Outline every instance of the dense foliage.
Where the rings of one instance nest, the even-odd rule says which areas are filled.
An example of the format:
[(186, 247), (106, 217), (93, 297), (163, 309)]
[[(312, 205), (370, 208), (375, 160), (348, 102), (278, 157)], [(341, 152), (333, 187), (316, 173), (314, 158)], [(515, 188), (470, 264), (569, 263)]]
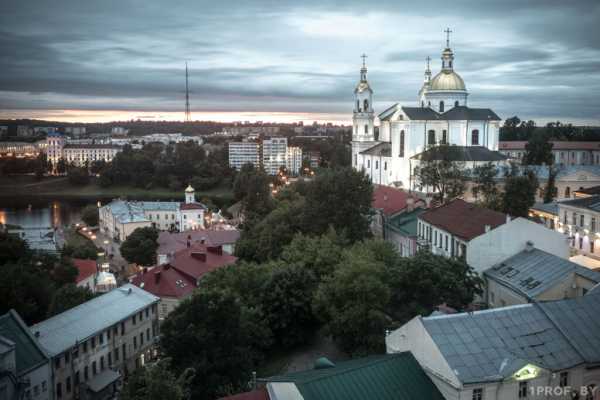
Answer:
[(437, 202), (443, 204), (462, 195), (465, 190), (465, 183), (467, 178), (465, 169), (464, 156), (461, 149), (455, 146), (444, 145), (440, 145), (427, 151), (420, 160), (418, 165), (414, 170), (414, 177), (420, 190), (428, 192), (434, 192), (434, 197)]
[(81, 212), (81, 219), (89, 226), (97, 226), (99, 222), (99, 212), (98, 207), (92, 204), (91, 204), (84, 207)]
[(158, 247), (158, 230), (151, 227), (136, 228), (120, 246), (120, 253), (128, 262), (146, 266), (153, 265), (155, 262), (156, 251)]
[(153, 364), (147, 364), (145, 367), (136, 369), (133, 374), (129, 376), (122, 389), (119, 397), (124, 400), (186, 400), (190, 398), (191, 390), (191, 384), (195, 374), (194, 369), (187, 369), (183, 371), (181, 375), (177, 377), (172, 373), (169, 365), (171, 360), (167, 358), (163, 358)]
[(551, 122), (542, 127), (537, 127), (534, 121), (522, 121), (516, 116), (508, 118), (500, 129), (500, 141), (527, 141), (531, 139), (533, 135), (541, 135), (548, 139), (564, 141), (600, 141), (600, 128), (596, 127), (580, 126), (574, 126), (570, 124), (564, 124), (559, 121), (555, 122)]

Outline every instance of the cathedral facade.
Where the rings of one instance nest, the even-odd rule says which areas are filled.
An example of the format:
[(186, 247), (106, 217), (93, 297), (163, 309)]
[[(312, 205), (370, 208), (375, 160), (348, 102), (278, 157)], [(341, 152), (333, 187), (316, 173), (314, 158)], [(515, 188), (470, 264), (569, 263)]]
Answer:
[(363, 58), (363, 65), (360, 71), (360, 80), (354, 91), (353, 133), (352, 144), (352, 164), (355, 169), (363, 169), (370, 177), (373, 183), (413, 190), (418, 189), (414, 176), (414, 169), (419, 163), (419, 159), (427, 150), (440, 145), (456, 146), (455, 150), (464, 155), (464, 161), (470, 161), (474, 164), (501, 161), (505, 159), (498, 151), (500, 119), (491, 109), (468, 107), (468, 93), (464, 81), (454, 69), (454, 55), (447, 36), (446, 46), (442, 53), (442, 61), (441, 70), (433, 78), (428, 61), (423, 85), (418, 94), (417, 104), (411, 107), (395, 104), (378, 114), (379, 126), (379, 136), (375, 134), (375, 113), (373, 109), (373, 91), (367, 80), (367, 69)]

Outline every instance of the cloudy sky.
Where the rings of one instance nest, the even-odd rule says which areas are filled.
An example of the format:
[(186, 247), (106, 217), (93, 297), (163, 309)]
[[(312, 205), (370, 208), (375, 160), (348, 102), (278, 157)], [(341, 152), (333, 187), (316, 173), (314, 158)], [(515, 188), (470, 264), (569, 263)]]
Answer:
[(134, 117), (183, 119), (185, 89), (184, 68), (186, 59), (190, 67), (191, 106), (196, 119), (328, 120), (347, 121), (351, 118), (352, 92), (358, 78), (361, 52), (368, 54), (369, 80), (374, 91), (377, 112), (396, 102), (416, 104), (417, 91), (421, 85), (426, 56), (431, 56), (434, 75), (439, 69), (445, 27), (451, 27), (456, 71), (463, 77), (470, 92), (470, 106), (491, 107), (503, 118), (514, 115), (543, 122), (556, 119), (578, 123), (600, 123), (600, 1), (516, 0), (423, 1), (419, 2), (348, 0), (256, 1), (60, 0), (3, 0), (0, 20), (0, 117), (30, 117), (69, 120), (105, 120)]

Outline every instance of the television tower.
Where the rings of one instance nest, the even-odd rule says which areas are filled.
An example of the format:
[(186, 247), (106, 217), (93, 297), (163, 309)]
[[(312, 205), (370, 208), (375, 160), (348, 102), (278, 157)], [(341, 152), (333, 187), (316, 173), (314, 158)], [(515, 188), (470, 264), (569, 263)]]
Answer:
[(189, 94), (188, 73), (188, 69), (187, 60), (185, 64), (186, 66), (185, 72), (186, 86), (186, 94), (185, 115), (185, 122), (190, 122), (191, 120), (191, 116), (189, 98)]

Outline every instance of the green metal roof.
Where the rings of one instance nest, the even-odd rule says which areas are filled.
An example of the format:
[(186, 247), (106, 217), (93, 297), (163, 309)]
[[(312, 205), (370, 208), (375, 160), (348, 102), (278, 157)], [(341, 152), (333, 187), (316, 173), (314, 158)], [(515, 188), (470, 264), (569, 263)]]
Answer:
[(418, 208), (410, 212), (402, 213), (395, 216), (389, 219), (386, 225), (386, 227), (396, 232), (405, 236), (417, 236), (417, 232), (418, 216), (427, 210)]
[(296, 372), (266, 379), (267, 382), (289, 382), (294, 383), (304, 400), (411, 400), (416, 399), (443, 400), (444, 398), (410, 352), (373, 356), (341, 362), (333, 367)]
[(20, 375), (46, 362), (48, 358), (43, 351), (40, 346), (18, 314), (13, 309), (0, 317), (0, 335), (14, 342), (16, 346), (16, 363), (17, 373)]

